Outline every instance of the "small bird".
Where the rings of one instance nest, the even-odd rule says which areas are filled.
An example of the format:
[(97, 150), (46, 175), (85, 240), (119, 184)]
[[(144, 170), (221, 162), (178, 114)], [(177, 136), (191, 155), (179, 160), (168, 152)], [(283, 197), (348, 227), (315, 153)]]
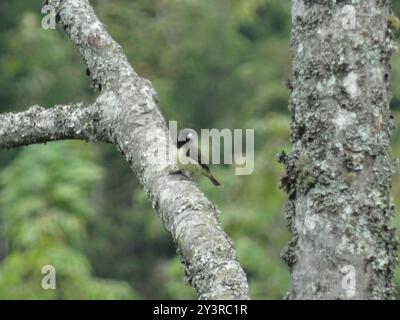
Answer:
[(388, 27), (394, 32), (395, 32), (399, 31), (400, 27), (400, 19), (394, 15), (391, 15), (388, 19)]
[(212, 174), (206, 162), (202, 156), (200, 151), (194, 138), (193, 130), (189, 129), (184, 129), (180, 131), (178, 138), (177, 145), (178, 150), (177, 155), (177, 162), (179, 170), (185, 175), (197, 179), (201, 175), (208, 177), (214, 185), (218, 187), (222, 187), (222, 184), (218, 182)]

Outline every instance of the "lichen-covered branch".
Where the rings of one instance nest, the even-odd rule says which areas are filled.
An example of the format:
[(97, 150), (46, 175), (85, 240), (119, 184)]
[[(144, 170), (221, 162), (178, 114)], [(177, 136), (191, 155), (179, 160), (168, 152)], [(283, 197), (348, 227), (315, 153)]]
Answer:
[(291, 43), (293, 58), (292, 94), (291, 99), (293, 152), (289, 155), (282, 154), (281, 159), (286, 164), (286, 175), (281, 181), (289, 196), (287, 215), (293, 238), (283, 255), (290, 267), (292, 282), (289, 299), (387, 299), (393, 297), (392, 279), (396, 261), (395, 254), (397, 243), (394, 232), (390, 225), (393, 208), (390, 197), (390, 182), (393, 166), (390, 157), (390, 135), (393, 125), (389, 108), (390, 93), (389, 89), (390, 71), (389, 60), (394, 51), (393, 34), (386, 24), (390, 15), (390, 0), (352, 1), (353, 7), (343, 8), (349, 1), (325, 1), (293, 0), (293, 30)]
[(95, 106), (85, 108), (82, 104), (64, 105), (56, 106), (50, 109), (45, 109), (35, 105), (25, 112), (0, 114), (0, 149), (11, 148), (28, 145), (36, 143), (41, 143), (58, 140), (73, 139), (96, 140), (102, 140), (98, 130), (99, 126), (99, 112)]
[(218, 220), (218, 211), (192, 181), (179, 174), (173, 174), (175, 163), (173, 158), (164, 158), (155, 156), (161, 151), (168, 149), (171, 144), (164, 119), (158, 108), (158, 98), (150, 81), (139, 77), (129, 63), (120, 46), (113, 40), (99, 21), (87, 0), (48, 0), (46, 3), (55, 7), (58, 20), (85, 61), (94, 86), (102, 93), (96, 101), (101, 111), (101, 135), (102, 139), (114, 144), (125, 157), (143, 186), (148, 197), (161, 219), (166, 229), (171, 233), (181, 257), (189, 282), (196, 290), (200, 299), (248, 299), (248, 286), (245, 274), (238, 261), (231, 241), (224, 232)]

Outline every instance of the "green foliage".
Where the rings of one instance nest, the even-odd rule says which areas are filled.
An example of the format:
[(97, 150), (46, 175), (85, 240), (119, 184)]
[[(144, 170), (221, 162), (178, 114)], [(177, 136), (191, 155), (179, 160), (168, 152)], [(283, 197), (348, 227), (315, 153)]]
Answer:
[[(0, 297), (9, 299), (24, 298), (44, 299), (55, 298), (95, 299), (136, 298), (135, 294), (128, 284), (105, 280), (92, 277), (90, 263), (81, 250), (82, 243), (88, 241), (85, 228), (85, 222), (90, 215), (95, 215), (92, 204), (93, 191), (95, 184), (101, 179), (102, 169), (93, 161), (93, 155), (82, 144), (70, 143), (55, 143), (46, 147), (34, 146), (24, 149), (19, 155), (0, 175), (1, 188), (0, 195), (0, 211), (2, 238), (7, 239), (10, 252), (0, 266)], [(56, 270), (58, 289), (54, 290), (45, 290), (41, 288), (42, 267), (46, 265), (53, 265)]]

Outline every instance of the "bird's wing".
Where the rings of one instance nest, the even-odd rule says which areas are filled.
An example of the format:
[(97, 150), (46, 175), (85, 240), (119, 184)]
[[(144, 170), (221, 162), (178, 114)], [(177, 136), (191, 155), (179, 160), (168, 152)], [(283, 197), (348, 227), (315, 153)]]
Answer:
[(202, 157), (201, 152), (199, 148), (196, 148), (196, 151), (192, 152), (190, 152), (194, 150), (190, 150), (193, 148), (187, 148), (186, 152), (186, 156), (189, 157), (200, 164), (204, 169), (209, 170), (209, 167), (205, 160), (206, 159)]

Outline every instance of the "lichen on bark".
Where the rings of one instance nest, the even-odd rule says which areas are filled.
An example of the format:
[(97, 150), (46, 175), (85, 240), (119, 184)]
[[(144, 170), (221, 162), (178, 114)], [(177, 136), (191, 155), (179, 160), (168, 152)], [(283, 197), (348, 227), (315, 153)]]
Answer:
[[(390, 58), (395, 50), (392, 31), (386, 25), (391, 12), (390, 1), (382, 0), (348, 1), (327, 1), (293, 0), (291, 49), (293, 56), (292, 94), (289, 105), (292, 115), (292, 137), (293, 149), (289, 155), (282, 154), (280, 160), (285, 164), (286, 172), (281, 184), (289, 196), (286, 213), (293, 238), (282, 255), (290, 267), (292, 284), (289, 294), (289, 299), (392, 299), (394, 292), (392, 281), (396, 260), (395, 254), (397, 243), (394, 230), (390, 225), (393, 209), (390, 194), (390, 183), (394, 167), (390, 155), (390, 134), (393, 128), (393, 122), (389, 107)], [(343, 7), (351, 4), (355, 10), (355, 28), (347, 28), (343, 23)], [(345, 282), (350, 268), (356, 272), (350, 281), (354, 288), (349, 288)]]

